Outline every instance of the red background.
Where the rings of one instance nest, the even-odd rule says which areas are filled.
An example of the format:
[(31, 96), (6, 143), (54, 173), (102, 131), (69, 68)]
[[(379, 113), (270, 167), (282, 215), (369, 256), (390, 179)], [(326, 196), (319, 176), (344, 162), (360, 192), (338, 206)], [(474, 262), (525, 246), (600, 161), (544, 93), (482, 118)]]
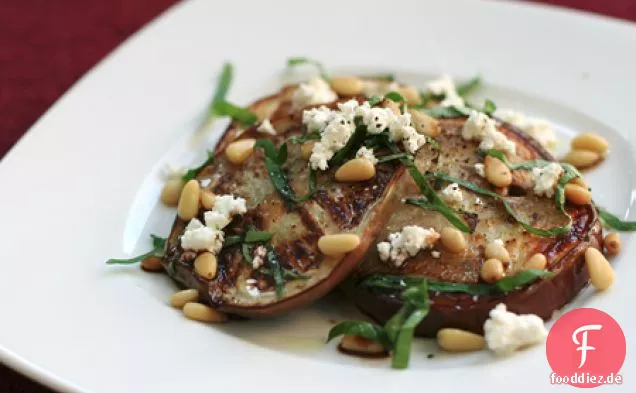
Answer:
[[(80, 77), (102, 58), (136, 30), (173, 4), (174, 0), (0, 0), (0, 159), (46, 109)], [(636, 0), (559, 0), (553, 1), (535, 0), (541, 2), (582, 9), (625, 19), (636, 20)], [(34, 392), (41, 393), (50, 391), (0, 365), (0, 393)]]

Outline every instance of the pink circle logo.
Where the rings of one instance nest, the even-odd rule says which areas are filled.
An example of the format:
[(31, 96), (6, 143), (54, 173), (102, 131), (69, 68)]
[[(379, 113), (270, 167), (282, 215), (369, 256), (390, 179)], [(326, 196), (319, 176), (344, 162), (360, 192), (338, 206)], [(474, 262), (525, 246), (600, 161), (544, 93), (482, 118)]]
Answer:
[(607, 384), (622, 384), (622, 376), (618, 374), (623, 364), (626, 354), (626, 342), (624, 334), (620, 326), (611, 316), (604, 312), (593, 308), (581, 308), (567, 312), (556, 321), (550, 330), (546, 344), (546, 353), (549, 364), (553, 372), (550, 377), (552, 384), (568, 384), (576, 387), (589, 388)]

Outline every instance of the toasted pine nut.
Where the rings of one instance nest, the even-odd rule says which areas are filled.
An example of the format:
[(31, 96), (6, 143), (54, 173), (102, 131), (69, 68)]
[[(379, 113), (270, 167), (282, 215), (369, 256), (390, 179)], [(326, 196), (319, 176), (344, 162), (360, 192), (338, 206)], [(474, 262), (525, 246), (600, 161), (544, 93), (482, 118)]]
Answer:
[(363, 337), (347, 335), (344, 335), (340, 343), (340, 347), (343, 351), (352, 353), (356, 354), (367, 355), (379, 355), (384, 354), (387, 352), (386, 348), (382, 345), (372, 340), (367, 339)]
[(609, 149), (609, 145), (606, 139), (599, 135), (592, 133), (582, 133), (577, 136), (572, 140), (571, 145), (572, 150), (586, 150), (595, 152), (602, 156), (606, 154)]
[(163, 204), (167, 206), (174, 207), (178, 204), (180, 196), (185, 184), (181, 178), (177, 178), (175, 179), (171, 179), (166, 182), (163, 187), (160, 195), (160, 199)]
[(409, 105), (416, 105), (421, 103), (421, 98), (419, 92), (415, 87), (409, 85), (398, 88), (398, 91), (407, 101)]
[(605, 248), (609, 254), (618, 254), (621, 250), (621, 241), (620, 237), (618, 233), (609, 233), (604, 239), (603, 243)]
[(505, 187), (509, 186), (512, 182), (512, 174), (509, 168), (500, 160), (494, 157), (490, 156), (486, 156), (484, 163), (485, 176), (488, 181), (492, 184), (498, 187)]
[(153, 272), (159, 271), (163, 269), (162, 265), (161, 264), (161, 258), (155, 256), (151, 256), (142, 260), (140, 265), (141, 267), (144, 271)]
[(547, 264), (547, 259), (545, 255), (541, 253), (536, 253), (526, 260), (523, 266), (525, 270), (526, 269), (530, 269), (543, 270), (546, 268)]
[(592, 195), (590, 191), (578, 185), (574, 184), (566, 184), (564, 189), (565, 197), (567, 201), (576, 205), (582, 205), (589, 204), (592, 199)]
[(466, 241), (463, 234), (457, 229), (453, 227), (446, 227), (442, 229), (440, 239), (445, 248), (454, 253), (460, 253), (464, 252), (467, 247)]
[(424, 134), (430, 137), (437, 137), (441, 132), (439, 121), (431, 117), (420, 111), (414, 110), (408, 110), (411, 115), (412, 123), (414, 127), (418, 133)]
[(304, 160), (308, 160), (311, 156), (313, 148), (315, 141), (306, 141), (308, 142), (304, 142), (301, 146), (301, 153)]
[(203, 322), (222, 323), (227, 321), (227, 315), (212, 308), (206, 305), (199, 303), (191, 302), (187, 302), (183, 307), (183, 311), (186, 317), (190, 319), (199, 321)]
[(561, 160), (572, 165), (573, 165), (577, 168), (585, 168), (590, 167), (594, 165), (600, 161), (601, 157), (597, 152), (586, 150), (572, 150)]
[(437, 333), (437, 341), (440, 347), (446, 351), (459, 352), (464, 352), (482, 350), (485, 346), (485, 340), (483, 336), (471, 332), (453, 328), (445, 328), (439, 330)]
[(216, 197), (215, 194), (208, 190), (202, 190), (201, 193), (200, 198), (201, 204), (204, 209), (209, 210), (213, 208)]
[(608, 261), (598, 249), (592, 247), (588, 247), (585, 253), (585, 260), (592, 285), (597, 289), (602, 291), (610, 287), (615, 279), (615, 274), (613, 269)]
[(171, 306), (178, 308), (182, 308), (188, 303), (197, 301), (199, 297), (199, 292), (195, 289), (188, 289), (182, 290), (177, 292), (172, 295), (170, 302)]
[(485, 282), (492, 283), (496, 282), (504, 278), (505, 274), (503, 264), (500, 260), (493, 258), (486, 260), (482, 266), (480, 270), (480, 276)]
[(499, 260), (504, 263), (509, 263), (511, 260), (509, 253), (505, 247), (505, 246), (499, 244), (494, 242), (486, 244), (484, 255), (487, 259), (494, 258)]
[(217, 260), (215, 255), (209, 252), (204, 252), (197, 256), (194, 262), (194, 269), (197, 274), (204, 278), (208, 279), (212, 279), (216, 276), (217, 270)]
[(324, 255), (331, 256), (337, 256), (355, 250), (360, 244), (360, 238), (354, 234), (342, 233), (344, 234), (324, 235), (318, 240), (318, 248)]
[(580, 177), (576, 177), (569, 182), (569, 184), (575, 184), (587, 190), (589, 189), (589, 185), (587, 183), (584, 178)]
[(345, 163), (336, 171), (335, 176), (336, 180), (343, 182), (348, 182), (365, 181), (374, 177), (376, 172), (374, 164), (367, 159), (363, 158), (354, 158)]
[(235, 164), (240, 164), (244, 162), (254, 151), (255, 139), (250, 138), (246, 138), (232, 142), (225, 148), (225, 153), (229, 161)]
[(177, 209), (178, 216), (182, 219), (187, 221), (192, 219), (197, 215), (199, 207), (199, 201), (201, 192), (199, 182), (193, 178), (187, 182), (182, 190)]
[(360, 78), (353, 76), (339, 76), (331, 78), (331, 88), (339, 95), (351, 96), (358, 95), (362, 93), (364, 89), (364, 82)]

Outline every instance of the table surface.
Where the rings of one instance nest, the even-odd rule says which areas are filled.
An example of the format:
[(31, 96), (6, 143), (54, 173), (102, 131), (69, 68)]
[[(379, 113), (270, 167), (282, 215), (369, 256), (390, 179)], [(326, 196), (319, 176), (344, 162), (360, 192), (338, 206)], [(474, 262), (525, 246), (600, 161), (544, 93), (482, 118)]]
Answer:
[[(49, 107), (81, 76), (126, 38), (177, 1), (173, 0), (62, 0), (55, 1), (37, 0), (2, 0), (0, 16), (0, 131), (0, 159), (40, 116)], [(620, 0), (533, 0), (538, 2), (576, 8), (629, 20), (636, 21), (636, 2)], [(0, 393), (52, 393), (50, 389), (43, 387), (0, 364)]]

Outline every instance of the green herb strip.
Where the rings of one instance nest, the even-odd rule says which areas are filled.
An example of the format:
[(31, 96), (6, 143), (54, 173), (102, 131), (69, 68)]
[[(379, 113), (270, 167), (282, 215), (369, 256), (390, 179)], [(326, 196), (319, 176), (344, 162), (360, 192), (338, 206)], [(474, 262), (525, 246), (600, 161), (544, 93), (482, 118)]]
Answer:
[(293, 57), (288, 59), (287, 63), (288, 67), (298, 66), (299, 65), (308, 64), (313, 66), (317, 68), (322, 78), (327, 81), (330, 79), (325, 67), (324, 67), (322, 63), (316, 60), (305, 57)]
[(385, 100), (386, 99), (388, 99), (397, 103), (402, 102), (407, 102), (407, 100), (399, 93), (395, 91), (392, 91), (384, 95)]
[(449, 106), (447, 107), (441, 107), (427, 108), (421, 109), (424, 113), (434, 118), (449, 118), (468, 117), (470, 114), (469, 109), (455, 106)]
[(217, 116), (229, 116), (234, 120), (238, 122), (243, 126), (248, 127), (253, 125), (258, 121), (258, 117), (248, 109), (240, 107), (227, 101), (218, 101), (214, 106), (213, 110), (213, 114)]
[(344, 147), (337, 151), (333, 157), (329, 161), (329, 166), (332, 167), (341, 165), (349, 159), (353, 157), (357, 151), (363, 144), (367, 135), (367, 127), (364, 125), (357, 125), (354, 132), (347, 142)]
[(154, 256), (161, 257), (163, 253), (167, 239), (151, 234), (150, 236), (152, 240), (153, 249), (148, 252), (129, 259), (110, 259), (106, 261), (106, 264), (121, 264), (125, 265), (132, 264), (139, 262), (148, 257)]
[(252, 265), (253, 258), (252, 257), (252, 247), (249, 243), (245, 242), (241, 244), (241, 252), (244, 259), (247, 264)]
[(269, 275), (273, 278), (275, 285), (276, 294), (279, 298), (283, 296), (285, 291), (285, 280), (283, 274), (283, 269), (281, 266), (277, 256), (272, 246), (268, 244), (267, 247), (266, 261), (268, 269), (261, 269), (262, 273), (269, 272)]
[(396, 154), (392, 154), (384, 156), (377, 157), (377, 162), (378, 164), (392, 161), (401, 160), (405, 159), (412, 160), (413, 157), (410, 154), (406, 153), (394, 153)]
[(269, 241), (273, 237), (272, 233), (265, 231), (258, 231), (253, 229), (249, 229), (244, 236), (238, 235), (234, 235), (226, 237), (223, 243), (223, 248), (225, 248), (244, 243), (252, 243), (265, 242)]
[(388, 351), (392, 346), (391, 341), (390, 341), (386, 332), (382, 326), (370, 322), (362, 321), (344, 321), (331, 328), (328, 335), (327, 342), (339, 336), (344, 335), (359, 336), (376, 342), (384, 346)]
[(208, 158), (199, 166), (194, 168), (188, 169), (186, 173), (182, 176), (182, 180), (185, 182), (196, 178), (197, 174), (207, 166), (211, 164), (214, 160), (214, 154), (211, 150), (207, 152)]
[(620, 231), (636, 231), (636, 221), (624, 221), (602, 208), (598, 206), (596, 206), (600, 219), (604, 226)]
[(368, 99), (368, 102), (371, 107), (373, 107), (377, 105), (383, 101), (383, 97), (376, 96), (372, 96), (372, 97)]
[(497, 108), (495, 104), (492, 100), (488, 99), (486, 99), (484, 103), (484, 105), (481, 111), (489, 116), (490, 116), (495, 112)]
[(378, 80), (386, 82), (394, 82), (395, 80), (395, 75), (393, 74), (388, 73), (386, 74), (378, 74), (374, 75), (364, 76), (365, 79), (369, 79)]
[(463, 83), (458, 84), (456, 88), (456, 92), (463, 97), (471, 93), (482, 85), (482, 80), (480, 76), (476, 76)]
[(302, 143), (313, 140), (319, 140), (321, 139), (321, 135), (319, 132), (315, 131), (310, 133), (302, 135), (294, 136), (291, 137), (287, 139), (287, 143), (288, 142), (295, 144)]
[(232, 64), (226, 62), (223, 67), (222, 71), (218, 78), (217, 84), (217, 88), (210, 105), (210, 114), (215, 115), (216, 108), (218, 103), (225, 101), (233, 76), (233, 68)]

